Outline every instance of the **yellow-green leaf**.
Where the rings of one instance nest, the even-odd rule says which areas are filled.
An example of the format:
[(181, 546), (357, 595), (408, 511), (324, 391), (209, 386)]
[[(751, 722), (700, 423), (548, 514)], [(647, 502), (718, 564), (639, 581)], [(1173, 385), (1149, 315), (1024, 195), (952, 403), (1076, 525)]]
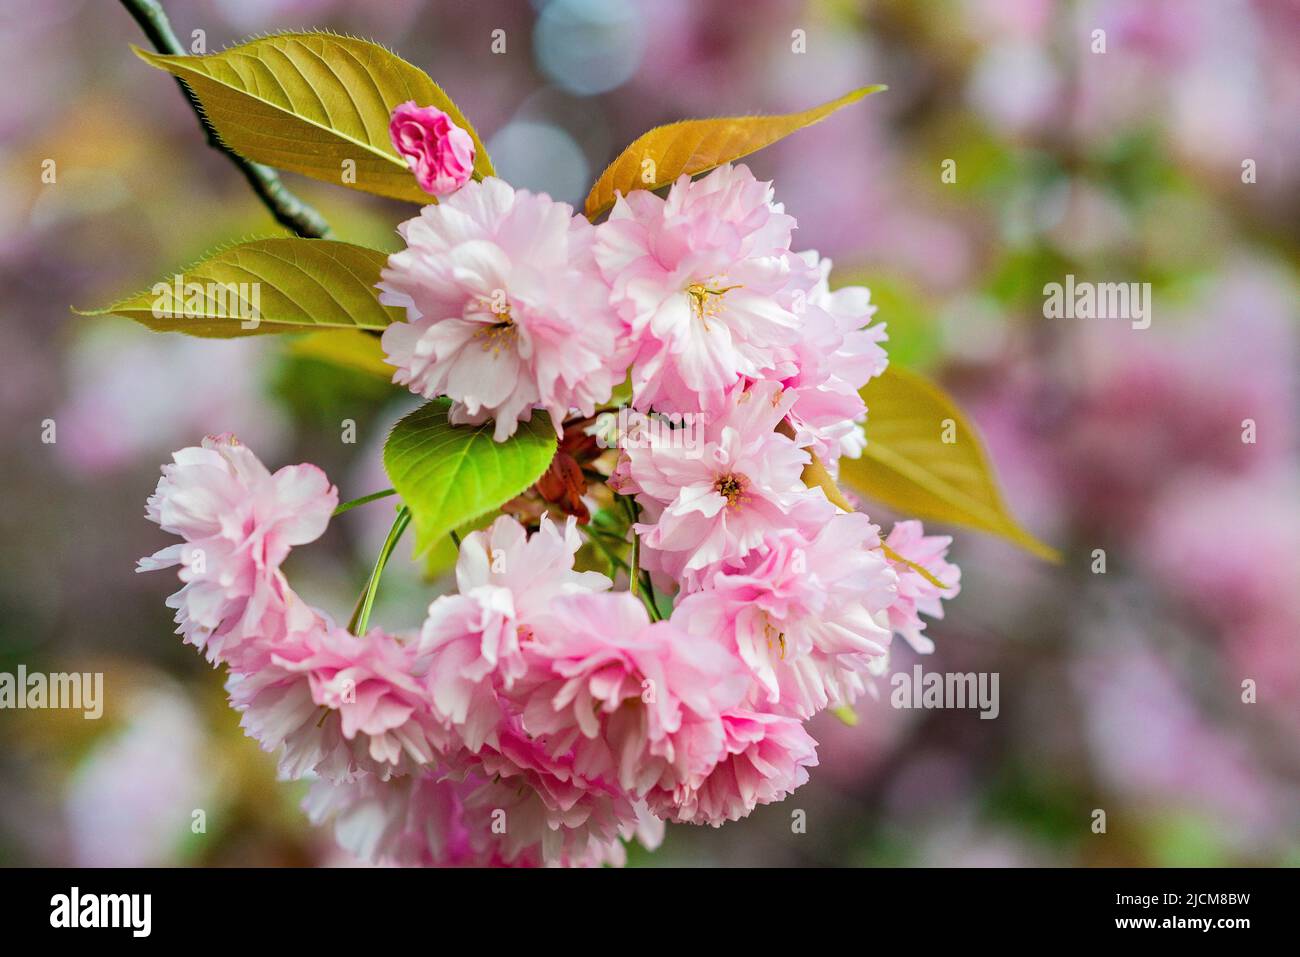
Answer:
[(936, 385), (920, 375), (892, 365), (861, 391), (868, 408), (867, 445), (860, 459), (840, 459), (841, 482), (903, 514), (978, 529), (1004, 537), (1040, 557), (1059, 562), (1060, 554), (1021, 527), (1010, 513), (997, 486), (992, 467), (976, 431), (951, 398)]
[(387, 363), (379, 337), (365, 332), (346, 330), (327, 330), (306, 334), (293, 340), (288, 348), (296, 355), (331, 363), (391, 381), (395, 368)]
[(818, 122), (837, 110), (885, 87), (878, 85), (857, 89), (835, 100), (799, 113), (769, 116), (748, 116), (680, 121), (652, 129), (636, 139), (604, 170), (586, 198), (585, 211), (588, 218), (594, 219), (614, 206), (616, 192), (628, 193), (640, 189), (658, 189), (671, 183), (683, 174), (695, 175), (753, 153), (805, 127)]
[(226, 338), (263, 334), (328, 330), (382, 330), (391, 323), (405, 318), (402, 310), (380, 304), (375, 286), (387, 259), (386, 253), (338, 241), (294, 238), (273, 238), (244, 243), (223, 249), (140, 292), (104, 308), (80, 313), (90, 316), (112, 314), (128, 317), (154, 330), (176, 332), (203, 337)]
[(169, 56), (134, 48), (138, 57), (184, 81), (195, 94), (223, 142), (246, 159), (383, 196), (425, 204), (433, 201), (419, 186), (405, 161), (394, 149), (388, 131), (394, 107), (411, 99), (421, 106), (436, 106), (470, 134), (476, 146), (475, 173), (479, 178), (493, 174), (492, 164), (476, 132), (439, 86), (423, 72), (381, 46), (365, 40), (322, 33), (284, 33), (257, 39), (207, 56)]
[[(815, 453), (809, 449), (810, 461), (801, 474), (801, 479), (808, 488), (821, 488), (829, 501), (837, 507), (849, 512), (855, 511), (855, 506), (846, 498), (833, 478)], [(879, 547), (891, 562), (906, 565), (942, 591), (947, 591), (950, 586), (940, 580), (926, 568), (902, 556), (882, 541)], [(778, 429), (793, 438), (793, 430), (783, 423)]]

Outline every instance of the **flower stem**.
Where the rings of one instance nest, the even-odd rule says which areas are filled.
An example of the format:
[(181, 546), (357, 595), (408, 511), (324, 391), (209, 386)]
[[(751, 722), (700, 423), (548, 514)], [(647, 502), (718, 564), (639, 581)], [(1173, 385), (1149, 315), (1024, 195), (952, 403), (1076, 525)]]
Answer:
[(366, 630), (381, 575), (386, 564), (398, 541), (410, 522), (411, 514), (409, 508), (404, 505), (399, 509), (397, 517), (382, 547), (362, 598), (347, 629), (354, 635), (364, 635)]
[(373, 493), (342, 503), (336, 507), (332, 515), (337, 516), (358, 506), (386, 497), (396, 494), (396, 490), (392, 488)]
[(626, 561), (614, 552), (610, 546), (599, 533), (586, 526), (578, 526), (586, 535), (589, 541), (601, 551), (610, 563), (611, 572), (618, 570), (629, 571), (629, 567)]
[[(205, 134), (209, 146), (226, 155), (245, 177), (254, 192), (281, 225), (301, 238), (327, 238), (332, 234), (329, 225), (316, 210), (289, 191), (272, 168), (245, 159), (224, 145), (203, 110), (197, 97), (186, 83), (178, 77), (177, 81), (194, 111)], [(159, 53), (171, 55), (187, 55), (172, 28), (164, 10), (158, 0), (121, 0), (122, 4), (139, 25)]]
[(648, 572), (640, 568), (640, 538), (633, 527), (639, 519), (639, 509), (634, 499), (626, 496), (618, 496), (629, 516), (629, 527), (632, 537), (632, 546), (631, 567), (629, 573), (629, 586), (632, 594), (642, 600), (653, 621), (662, 621), (663, 617), (655, 602), (653, 585)]

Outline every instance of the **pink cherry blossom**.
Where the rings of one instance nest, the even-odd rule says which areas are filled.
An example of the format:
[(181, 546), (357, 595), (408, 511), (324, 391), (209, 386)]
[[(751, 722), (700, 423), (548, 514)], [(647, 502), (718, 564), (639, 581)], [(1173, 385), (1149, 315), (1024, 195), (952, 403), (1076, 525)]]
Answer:
[[(572, 754), (556, 754), (525, 733), (516, 718), (501, 728), (494, 746), (487, 746), (471, 758), (471, 767), (486, 781), (470, 800), (476, 807), (503, 811), (509, 824), (503, 839), (503, 856), (512, 860), (536, 845), (544, 862), (601, 863), (610, 845), (636, 828), (639, 820), (631, 795), (610, 778), (592, 778), (581, 773)], [(483, 826), (490, 826), (485, 812)]]
[(653, 813), (671, 822), (718, 825), (745, 817), (758, 805), (779, 802), (808, 780), (807, 768), (817, 764), (816, 744), (799, 720), (760, 712), (735, 710), (723, 713), (724, 753), (707, 775), (694, 782), (681, 784), (672, 789), (656, 788), (647, 795), (647, 803)]
[(486, 530), (470, 534), (463, 540), (455, 571), (459, 594), (440, 597), (431, 604), (420, 638), (420, 654), (426, 663), (428, 690), (435, 712), (459, 730), (471, 752), (492, 740), (503, 713), (497, 696), (525, 674), (523, 647), (551, 611), (552, 602), (563, 594), (608, 589), (612, 583), (600, 573), (574, 571), (574, 558), (581, 543), (572, 516), (562, 531), (545, 516), (538, 531), (530, 537), (516, 519), (503, 515)]
[(704, 426), (702, 448), (679, 442), (659, 432), (648, 443), (629, 443), (612, 483), (648, 507), (647, 520), (636, 527), (642, 537), (645, 567), (684, 581), (687, 587), (694, 589), (705, 571), (725, 562), (738, 560), (762, 545), (766, 534), (802, 523), (816, 524), (835, 512), (820, 491), (810, 491), (800, 478), (810, 456), (792, 440), (774, 431), (796, 397), (775, 383), (765, 382), (733, 389), (724, 412), (709, 417)]
[[(491, 178), (472, 181), (474, 141), (443, 112), (410, 101), (393, 112), (391, 138), (426, 190), (447, 196), (399, 227), (406, 245), (383, 269), (380, 300), (407, 313), (381, 337), (395, 380), (428, 399), (448, 397), (453, 424), (492, 424), (499, 443), (541, 411), (564, 439), (574, 485), (612, 467), (607, 489), (586, 496), (595, 528), (630, 496), (638, 509), (627, 565), (609, 551), (610, 568), (638, 566), (675, 605), (667, 621), (657, 603), (579, 565), (583, 539), (573, 516), (561, 525), (542, 513), (534, 533), (509, 514), (460, 541), (453, 592), (435, 597), (417, 634), (350, 633), (297, 596), (280, 570), (291, 549), (323, 534), (338, 493), (313, 465), (270, 471), (228, 435), (176, 453), (148, 504), (148, 517), (183, 541), (140, 561), (140, 570), (179, 565), (183, 588), (171, 598), (181, 635), (230, 670), (226, 690), (246, 732), (277, 757), (282, 777), (314, 781), (304, 809), (360, 861), (393, 866), (598, 866), (624, 863), (627, 840), (657, 845), (667, 821), (718, 826), (785, 797), (806, 782), (818, 749), (803, 722), (873, 691), (896, 632), (920, 652), (934, 647), (922, 631), (961, 586), (944, 536), (926, 536), (919, 522), (899, 522), (885, 543), (867, 515), (842, 512), (802, 478), (814, 455), (835, 474), (840, 456), (861, 454), (867, 411), (859, 392), (888, 362), (868, 289), (829, 287), (830, 261), (790, 250), (794, 220), (745, 166), (725, 165), (697, 181), (682, 176), (662, 199), (645, 190), (618, 197), (608, 221), (596, 228), (566, 205)], [(630, 372), (634, 415), (615, 455), (600, 456), (582, 430)]]
[(788, 249), (795, 220), (772, 201), (772, 184), (758, 182), (746, 166), (725, 165), (696, 181), (683, 174), (664, 200), (643, 189), (618, 198), (608, 220), (598, 228), (594, 254), (610, 291), (610, 300), (638, 344), (632, 375), (635, 407), (672, 413), (717, 409), (740, 379), (766, 377), (789, 359), (801, 325), (792, 300), (796, 289), (809, 289), (816, 276)]
[(268, 751), (280, 750), (280, 775), (292, 780), (312, 773), (331, 780), (349, 780), (366, 771), (385, 779), (395, 774), (407, 774), (432, 764), (438, 753), (449, 746), (450, 740), (433, 716), (416, 675), (415, 644), (373, 629), (363, 637), (355, 636), (323, 619), (296, 644), (278, 649), (269, 662), (252, 674), (232, 673), (227, 685), (232, 706), (243, 714), (240, 725)]
[(146, 516), (168, 532), (183, 537), (184, 544), (172, 545), (138, 562), (138, 572), (180, 565), (179, 578), (186, 584), (166, 601), (177, 613), (178, 633), (205, 653), (211, 662), (237, 663), (267, 652), (265, 646), (311, 624), (312, 613), (291, 591), (278, 569), (292, 547), (313, 541), (323, 533), (339, 497), (321, 470), (311, 465), (286, 466), (272, 475), (250, 450), (231, 435), (207, 436), (200, 447), (188, 447), (175, 453), (147, 504)]
[(806, 719), (823, 709), (853, 703), (887, 653), (891, 635), (885, 613), (898, 598), (898, 576), (879, 548), (878, 529), (861, 513), (837, 514), (810, 535), (791, 530), (767, 537), (764, 548), (752, 552), (737, 567), (717, 572), (702, 589), (681, 599), (671, 619), (695, 637), (721, 636), (753, 675), (755, 702), (776, 712)]
[(473, 773), (460, 778), (427, 772), (386, 781), (367, 774), (343, 783), (315, 781), (303, 805), (313, 823), (331, 825), (338, 845), (361, 861), (385, 866), (490, 867), (587, 866), (620, 865), (627, 859), (622, 842), (635, 836), (649, 847), (655, 844), (653, 828), (644, 827), (643, 821), (654, 821), (662, 835), (662, 824), (643, 811), (606, 843), (589, 837), (549, 838), (544, 816), (537, 814), (537, 801), (502, 791)]
[(533, 667), (516, 694), (522, 705), (523, 730), (550, 754), (573, 754), (575, 772), (590, 779), (613, 779), (633, 794), (640, 794), (665, 777), (675, 781), (688, 778), (712, 765), (718, 754), (683, 748), (678, 736), (686, 726), (696, 726), (690, 741), (698, 742), (708, 725), (718, 748), (722, 744), (722, 729), (717, 717), (723, 709), (739, 703), (749, 688), (742, 664), (715, 639), (693, 640), (670, 622), (651, 623), (642, 603), (628, 592), (572, 595), (557, 601), (555, 615), (539, 633), (529, 652)]
[(488, 847), (477, 845), (465, 823), (465, 797), (482, 783), (473, 779), (458, 782), (427, 771), (386, 781), (373, 775), (358, 775), (354, 780), (338, 782), (322, 779), (314, 781), (302, 805), (310, 820), (318, 826), (331, 825), (337, 845), (359, 860), (378, 865), (411, 867), (430, 866), (492, 866), (506, 863)]
[(435, 196), (446, 196), (461, 187), (471, 178), (475, 156), (475, 145), (469, 133), (455, 124), (445, 112), (433, 106), (420, 107), (412, 100), (397, 106), (393, 112), (389, 130), (394, 147), (412, 169), (422, 190)]
[(859, 286), (845, 287), (832, 292), (829, 287), (830, 261), (810, 251), (800, 255), (816, 271), (817, 282), (802, 300), (799, 312), (802, 320), (801, 337), (795, 348), (795, 373), (782, 379), (782, 384), (796, 394), (789, 415), (799, 445), (810, 448), (834, 474), (841, 453), (857, 458), (866, 445), (862, 424), (868, 413), (859, 393), (869, 380), (883, 373), (889, 359), (880, 344), (887, 338), (883, 324), (867, 325), (877, 309), (870, 302), (870, 290)]
[(955, 597), (960, 590), (960, 568), (946, 561), (951, 536), (926, 536), (921, 522), (913, 520), (896, 523), (885, 542), (896, 554), (923, 568), (945, 586), (942, 590), (906, 564), (896, 562), (892, 563), (898, 575), (898, 596), (888, 609), (889, 627), (902, 637), (917, 653), (928, 654), (934, 650), (933, 641), (923, 633), (925, 623), (920, 616), (921, 612), (935, 619), (942, 619), (944, 615), (941, 599)]
[(606, 290), (597, 275), (592, 254), (594, 228), (568, 205), (512, 187), (494, 177), (467, 186), (398, 227), (408, 247), (390, 257), (380, 284), (382, 303), (406, 308), (408, 322), (391, 323), (381, 339), (390, 363), (398, 367), (393, 380), (428, 398), (443, 395), (453, 398), (452, 421), (477, 424), (495, 418), (495, 439), (503, 441), (537, 408), (548, 411), (557, 430), (571, 409), (589, 416), (626, 375), (627, 359), (622, 326), (610, 310)]

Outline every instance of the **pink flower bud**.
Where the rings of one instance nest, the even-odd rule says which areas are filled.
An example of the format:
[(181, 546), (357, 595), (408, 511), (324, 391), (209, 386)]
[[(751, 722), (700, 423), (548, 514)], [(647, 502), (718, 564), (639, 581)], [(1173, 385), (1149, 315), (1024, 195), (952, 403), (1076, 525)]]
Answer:
[(412, 100), (400, 105), (394, 110), (390, 124), (390, 135), (397, 152), (406, 159), (422, 190), (436, 196), (444, 196), (460, 188), (471, 176), (475, 155), (475, 145), (470, 135), (454, 123), (447, 114), (435, 107), (420, 107)]

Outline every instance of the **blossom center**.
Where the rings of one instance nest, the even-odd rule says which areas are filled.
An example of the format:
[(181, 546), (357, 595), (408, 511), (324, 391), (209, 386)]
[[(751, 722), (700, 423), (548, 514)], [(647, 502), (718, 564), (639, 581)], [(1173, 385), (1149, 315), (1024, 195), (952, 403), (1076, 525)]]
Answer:
[(714, 483), (714, 490), (727, 499), (728, 507), (736, 508), (743, 504), (749, 498), (746, 494), (749, 484), (748, 480), (745, 476), (733, 473), (719, 476)]
[(518, 329), (513, 320), (509, 306), (505, 306), (502, 310), (493, 312), (499, 321), (485, 325), (474, 333), (474, 338), (482, 341), (483, 351), (490, 351), (495, 355), (500, 353), (503, 348), (509, 348), (513, 347), (517, 338)]
[(764, 612), (764, 635), (768, 648), (771, 649), (774, 640), (780, 645), (779, 658), (784, 661), (786, 654), (786, 642), (784, 633), (772, 624), (766, 612)]
[(709, 331), (708, 320), (717, 316), (721, 308), (721, 299), (726, 292), (740, 287), (736, 285), (719, 288), (715, 288), (704, 282), (693, 282), (686, 287), (686, 292), (691, 301), (692, 312), (703, 324), (706, 332)]

